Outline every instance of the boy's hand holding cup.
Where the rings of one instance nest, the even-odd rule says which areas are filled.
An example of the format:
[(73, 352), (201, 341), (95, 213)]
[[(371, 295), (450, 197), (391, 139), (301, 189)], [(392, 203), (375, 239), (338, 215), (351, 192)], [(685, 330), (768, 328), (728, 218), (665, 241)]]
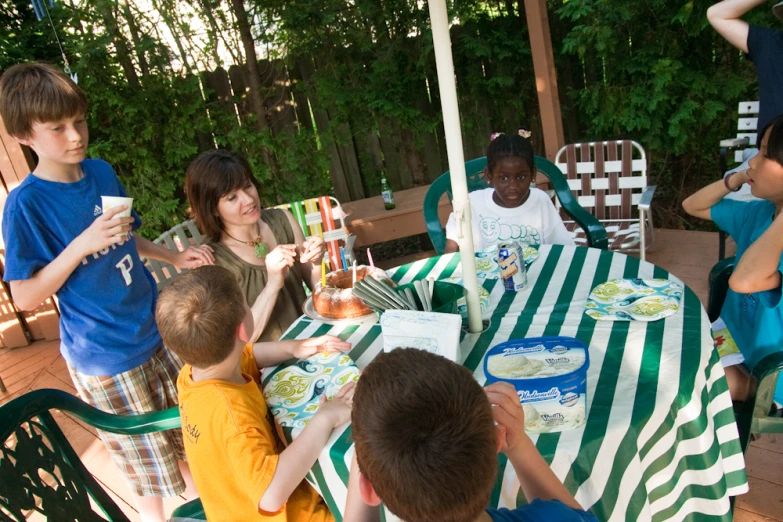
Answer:
[(95, 219), (93, 223), (76, 239), (80, 241), (82, 248), (82, 252), (84, 256), (90, 255), (100, 251), (114, 244), (123, 243), (127, 238), (127, 234), (131, 230), (134, 219), (130, 216), (132, 205), (132, 198), (113, 198), (120, 200), (126, 200), (130, 203), (124, 202), (108, 207), (103, 202), (103, 213)]

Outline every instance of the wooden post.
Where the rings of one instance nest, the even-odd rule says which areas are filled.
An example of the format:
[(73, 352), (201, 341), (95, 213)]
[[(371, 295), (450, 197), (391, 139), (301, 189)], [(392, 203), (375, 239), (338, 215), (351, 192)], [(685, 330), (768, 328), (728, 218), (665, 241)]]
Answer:
[(525, 8), (530, 38), (536, 84), (542, 121), (544, 143), (547, 157), (550, 161), (554, 161), (556, 153), (565, 144), (553, 52), (546, 0), (525, 0)]
[[(0, 345), (8, 347), (26, 346), (29, 342), (25, 329), (28, 333), (31, 340), (59, 338), (59, 315), (53, 298), (48, 299), (32, 312), (20, 312), (12, 305), (8, 288), (3, 282), (0, 286), (0, 333)], [(34, 167), (33, 159), (29, 149), (20, 145), (14, 138), (9, 135), (1, 118), (0, 120), (0, 226), (2, 219), (2, 214), (7, 195), (10, 191), (18, 186)], [(0, 277), (4, 271), (4, 244), (0, 236)]]

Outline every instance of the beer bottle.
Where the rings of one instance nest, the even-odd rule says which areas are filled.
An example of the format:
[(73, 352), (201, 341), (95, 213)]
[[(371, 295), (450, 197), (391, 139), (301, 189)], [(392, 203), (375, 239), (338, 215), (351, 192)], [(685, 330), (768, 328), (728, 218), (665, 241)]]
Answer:
[(382, 196), (384, 204), (386, 210), (393, 210), (396, 206), (394, 200), (393, 192), (387, 181), (384, 175), (381, 180)]

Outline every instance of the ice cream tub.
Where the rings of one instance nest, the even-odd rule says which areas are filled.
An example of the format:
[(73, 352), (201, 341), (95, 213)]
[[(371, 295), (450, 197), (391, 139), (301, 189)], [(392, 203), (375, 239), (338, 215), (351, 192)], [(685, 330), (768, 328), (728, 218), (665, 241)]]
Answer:
[(569, 337), (539, 337), (508, 341), (489, 349), (484, 360), (484, 371), (488, 383), (507, 382), (513, 385), (517, 391), (525, 414), (525, 431), (532, 433), (549, 433), (571, 430), (584, 425), (586, 414), (586, 381), (589, 364), (589, 352), (587, 346), (577, 339)]

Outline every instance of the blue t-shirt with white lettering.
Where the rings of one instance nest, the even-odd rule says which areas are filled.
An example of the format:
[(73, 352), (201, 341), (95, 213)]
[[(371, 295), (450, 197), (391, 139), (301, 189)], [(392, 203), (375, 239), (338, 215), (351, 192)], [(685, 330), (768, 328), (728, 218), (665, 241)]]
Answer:
[[(729, 289), (720, 315), (745, 358), (746, 365), (751, 369), (767, 355), (779, 351), (783, 345), (783, 306), (781, 306), (781, 287), (766, 291), (749, 294), (739, 294)], [(711, 208), (711, 217), (720, 229), (728, 233), (737, 243), (736, 257), (737, 263), (745, 252), (772, 224), (776, 208), (773, 203), (765, 200), (749, 202), (743, 202), (725, 199)], [(783, 379), (779, 379), (775, 394), (775, 400), (783, 404)], [(783, 257), (778, 262), (778, 269), (783, 278)]]
[(486, 511), (495, 522), (598, 522), (596, 517), (588, 512), (574, 509), (557, 500), (545, 501), (536, 499), (528, 505), (520, 506), (512, 510), (504, 508), (498, 509), (490, 509)]
[[(153, 277), (141, 262), (133, 234), (129, 234), (129, 240), (85, 257), (57, 292), (60, 312), (61, 351), (67, 363), (79, 373), (96, 376), (119, 374), (136, 367), (148, 360), (162, 344), (155, 321), (154, 314), (157, 292)], [(63, 183), (43, 180), (30, 173), (8, 196), (3, 215), (2, 231), (6, 250), (4, 281), (27, 280), (51, 262), (101, 214), (101, 196), (127, 196), (110, 165), (104, 161), (94, 159), (81, 162), (84, 177), (77, 182)], [(142, 224), (139, 216), (134, 212), (134, 231)]]

